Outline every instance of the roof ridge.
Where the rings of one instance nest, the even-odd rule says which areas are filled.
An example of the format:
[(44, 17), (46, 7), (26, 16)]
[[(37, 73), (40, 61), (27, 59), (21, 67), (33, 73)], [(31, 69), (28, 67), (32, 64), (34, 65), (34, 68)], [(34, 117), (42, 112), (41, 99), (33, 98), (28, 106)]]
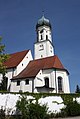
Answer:
[(54, 66), (56, 59), (57, 55), (54, 55), (54, 61), (53, 66)]
[(9, 54), (10, 55), (17, 54), (15, 53), (20, 53), (25, 51), (29, 51), (29, 48), (28, 50), (24, 50), (16, 52)]

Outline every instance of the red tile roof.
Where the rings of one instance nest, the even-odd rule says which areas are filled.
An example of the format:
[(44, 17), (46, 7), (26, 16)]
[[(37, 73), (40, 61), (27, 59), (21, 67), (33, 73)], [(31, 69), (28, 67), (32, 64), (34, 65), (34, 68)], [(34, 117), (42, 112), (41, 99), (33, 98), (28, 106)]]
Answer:
[(7, 69), (9, 68), (13, 68), (17, 66), (23, 59), (28, 52), (30, 50), (27, 50), (23, 51), (11, 54), (10, 55), (9, 59), (3, 64), (5, 65)]
[(58, 69), (65, 70), (67, 71), (62, 64), (57, 56), (55, 56), (57, 55), (45, 58), (35, 60), (31, 61), (30, 62), (26, 68), (17, 76), (12, 79), (17, 79), (26, 78), (35, 77), (41, 69), (50, 69), (54, 68)]

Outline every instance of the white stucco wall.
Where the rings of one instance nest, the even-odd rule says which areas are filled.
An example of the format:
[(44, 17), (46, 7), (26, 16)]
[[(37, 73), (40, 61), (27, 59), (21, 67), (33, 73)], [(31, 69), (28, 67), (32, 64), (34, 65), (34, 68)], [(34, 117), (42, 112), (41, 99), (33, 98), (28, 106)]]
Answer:
[[(36, 76), (35, 79), (31, 79), (30, 77), (29, 81), (29, 85), (25, 85), (25, 79), (21, 79), (20, 86), (17, 86), (17, 81), (12, 80), (11, 87), (11, 92), (19, 92), (21, 90), (24, 92), (36, 92), (34, 93), (41, 92), (48, 92), (52, 93), (50, 92), (55, 93), (59, 93), (58, 90), (58, 77), (61, 76), (62, 78), (62, 89), (64, 93), (70, 93), (69, 84), (69, 80), (67, 72), (65, 71), (52, 69), (49, 69), (45, 70), (40, 70)], [(45, 78), (49, 78), (49, 88), (53, 88), (55, 89), (48, 90), (45, 88), (41, 89), (43, 88), (40, 89), (39, 87), (41, 87), (45, 86)]]
[(69, 81), (69, 77), (66, 71), (58, 71), (60, 70), (56, 71), (56, 77), (57, 89), (57, 94), (58, 92), (58, 77), (61, 76), (62, 78), (62, 88), (64, 93), (70, 93)]
[[(55, 93), (59, 93), (58, 90), (58, 77), (61, 76), (62, 78), (62, 89), (64, 93), (70, 93), (69, 81), (69, 77), (66, 71), (58, 70), (55, 71), (55, 69), (49, 69), (45, 70), (42, 71), (41, 69), (40, 71), (36, 77), (35, 80), (35, 85), (33, 86), (38, 87), (40, 87), (45, 85), (45, 78), (49, 78), (49, 86), (50, 88), (54, 88), (55, 89), (51, 92)], [(35, 88), (34, 92), (37, 92), (37, 89)], [(46, 90), (45, 91), (46, 93)]]
[(29, 80), (29, 84), (25, 84), (25, 80), (27, 79), (19, 80), (18, 78), (18, 81), (20, 81), (20, 85), (18, 87), (17, 84), (17, 80), (12, 80), (11, 85), (10, 92), (20, 92), (18, 91), (27, 92), (32, 92), (32, 81), (34, 80), (30, 78)]
[[(34, 87), (34, 92), (38, 92), (39, 91), (35, 88), (37, 87), (41, 87), (45, 86), (45, 78), (49, 78), (49, 86), (50, 88), (54, 88), (55, 84), (54, 86), (54, 74), (53, 69), (49, 69), (47, 70), (40, 70), (36, 77), (34, 81), (35, 81), (35, 86), (34, 84), (35, 89)], [(41, 89), (40, 88), (41, 92), (49, 92), (50, 91), (51, 93), (51, 90), (47, 90), (44, 88), (45, 89)], [(52, 92), (54, 92), (53, 89)]]
[(10, 79), (14, 76), (15, 76), (16, 72), (16, 69), (12, 68), (11, 69), (7, 69), (6, 77), (8, 78), (8, 83), (7, 90), (9, 88), (11, 81)]
[[(34, 44), (34, 50), (35, 52), (34, 51), (35, 59), (46, 58), (44, 57), (54, 56), (54, 52), (52, 44), (47, 40), (48, 41), (41, 42), (37, 42), (39, 43)], [(40, 47), (43, 46), (42, 48)]]
[(21, 61), (17, 67), (13, 68), (7, 69), (6, 77), (8, 77), (8, 85), (7, 87), (8, 89), (11, 83), (11, 80), (9, 80), (13, 78), (13, 76), (17, 76), (28, 64), (31, 60), (33, 60), (31, 52), (31, 50), (29, 50), (29, 51), (25, 56), (22, 61)]
[(19, 64), (16, 69), (16, 75), (18, 75), (28, 64), (31, 60), (33, 60), (31, 52), (31, 50), (29, 50), (29, 51), (25, 56), (21, 62)]
[(37, 32), (37, 36), (38, 34), (37, 38), (38, 38), (36, 43), (34, 45), (34, 55), (35, 59), (46, 58), (44, 57), (54, 56), (54, 48), (53, 50), (52, 40), (51, 31), (50, 27), (43, 25), (45, 26), (42, 26), (38, 27)]
[(42, 71), (41, 69), (35, 78), (34, 83), (34, 87), (37, 87), (44, 86), (44, 82), (42, 72)]

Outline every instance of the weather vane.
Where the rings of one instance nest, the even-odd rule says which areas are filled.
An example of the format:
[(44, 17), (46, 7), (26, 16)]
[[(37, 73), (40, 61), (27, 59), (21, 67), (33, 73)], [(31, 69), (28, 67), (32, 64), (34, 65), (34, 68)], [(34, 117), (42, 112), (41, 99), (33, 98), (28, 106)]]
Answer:
[(44, 10), (42, 12), (44, 17)]

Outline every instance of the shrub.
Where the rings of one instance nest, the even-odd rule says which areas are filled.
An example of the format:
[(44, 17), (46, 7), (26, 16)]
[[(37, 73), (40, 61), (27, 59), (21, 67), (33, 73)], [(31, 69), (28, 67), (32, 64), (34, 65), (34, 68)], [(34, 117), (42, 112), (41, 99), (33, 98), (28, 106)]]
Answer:
[(47, 110), (47, 109), (46, 105), (42, 105), (41, 107), (40, 103), (39, 105), (37, 100), (36, 103), (32, 103), (32, 99), (31, 101), (29, 100), (27, 100), (26, 96), (22, 96), (21, 99), (22, 100), (18, 100), (16, 106), (17, 110), (16, 111), (16, 116), (17, 114), (16, 119), (20, 118), (18, 119), (48, 119)]
[(2, 107), (0, 110), (0, 119), (5, 119), (5, 109), (4, 111)]
[(77, 103), (77, 101), (71, 101), (73, 102), (68, 102), (68, 103), (64, 109), (61, 109), (61, 115), (65, 116), (63, 117), (68, 116), (79, 116), (80, 114), (80, 104)]

